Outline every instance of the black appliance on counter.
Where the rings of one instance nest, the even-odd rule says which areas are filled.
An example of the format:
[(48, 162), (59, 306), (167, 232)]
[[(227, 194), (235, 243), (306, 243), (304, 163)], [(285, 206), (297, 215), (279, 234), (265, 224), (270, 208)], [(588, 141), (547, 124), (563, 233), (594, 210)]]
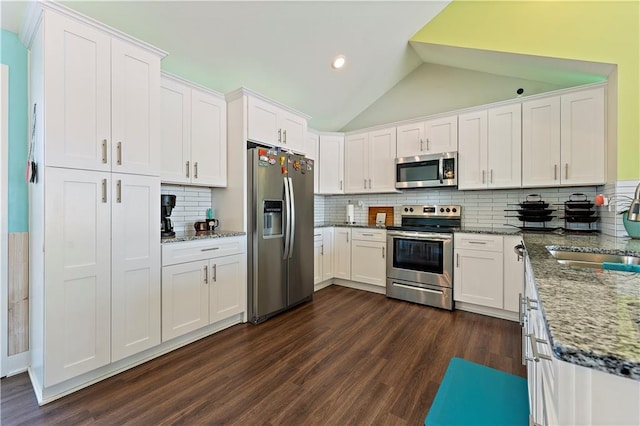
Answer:
[(168, 194), (161, 194), (161, 237), (171, 237), (175, 236), (172, 223), (170, 218), (172, 211), (176, 204), (176, 196)]
[(401, 226), (387, 226), (387, 272), (386, 293), (389, 297), (450, 310), (453, 310), (453, 231), (461, 226), (461, 205), (409, 205), (402, 207)]

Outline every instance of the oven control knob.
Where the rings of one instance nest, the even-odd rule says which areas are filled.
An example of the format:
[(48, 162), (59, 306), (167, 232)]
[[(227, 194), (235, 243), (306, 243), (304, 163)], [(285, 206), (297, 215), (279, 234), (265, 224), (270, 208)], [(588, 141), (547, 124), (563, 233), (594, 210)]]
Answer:
[(408, 212), (408, 208), (405, 207), (404, 210), (404, 212)]
[(446, 212), (449, 213), (450, 212), (450, 208), (446, 208)]
[(415, 210), (412, 208), (409, 209), (411, 213), (412, 212)]
[(440, 208), (440, 211), (441, 213), (444, 212), (444, 208)]
[(452, 212), (456, 213), (458, 211), (456, 210), (458, 209), (454, 208), (453, 207)]

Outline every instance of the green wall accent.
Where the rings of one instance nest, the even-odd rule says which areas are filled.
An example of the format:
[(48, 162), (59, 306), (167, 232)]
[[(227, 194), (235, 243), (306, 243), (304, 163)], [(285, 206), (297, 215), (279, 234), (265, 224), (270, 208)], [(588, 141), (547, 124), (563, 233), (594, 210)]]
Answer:
[(618, 105), (617, 176), (618, 180), (640, 179), (640, 1), (485, 1), (454, 0), (437, 16), (413, 36), (412, 41), (480, 49), (617, 64), (618, 68)]
[(9, 67), (9, 109), (8, 113), (9, 123), (8, 134), (9, 138), (8, 153), (8, 232), (28, 232), (28, 189), (24, 178), (28, 144), (28, 59), (27, 50), (20, 42), (18, 36), (14, 33), (2, 30), (0, 37), (0, 62)]

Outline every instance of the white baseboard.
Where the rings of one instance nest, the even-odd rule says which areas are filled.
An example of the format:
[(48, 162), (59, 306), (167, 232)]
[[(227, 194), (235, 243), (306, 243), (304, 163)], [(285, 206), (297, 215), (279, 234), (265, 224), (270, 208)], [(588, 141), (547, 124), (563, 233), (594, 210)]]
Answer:
[(371, 292), (386, 295), (386, 286), (379, 286), (370, 284), (347, 280), (337, 278), (333, 278), (333, 284), (342, 286)]
[(454, 310), (460, 310), (479, 314), (493, 317), (517, 322), (519, 322), (518, 313), (495, 308), (478, 305), (464, 302), (460, 302), (456, 301), (454, 304)]

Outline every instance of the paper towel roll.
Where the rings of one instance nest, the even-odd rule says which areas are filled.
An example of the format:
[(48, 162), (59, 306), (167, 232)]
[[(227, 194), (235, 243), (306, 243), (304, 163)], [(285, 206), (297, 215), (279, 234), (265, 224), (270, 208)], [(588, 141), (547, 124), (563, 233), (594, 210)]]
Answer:
[(352, 204), (348, 204), (347, 207), (347, 223), (350, 224), (354, 224), (355, 222), (355, 218), (354, 205)]

